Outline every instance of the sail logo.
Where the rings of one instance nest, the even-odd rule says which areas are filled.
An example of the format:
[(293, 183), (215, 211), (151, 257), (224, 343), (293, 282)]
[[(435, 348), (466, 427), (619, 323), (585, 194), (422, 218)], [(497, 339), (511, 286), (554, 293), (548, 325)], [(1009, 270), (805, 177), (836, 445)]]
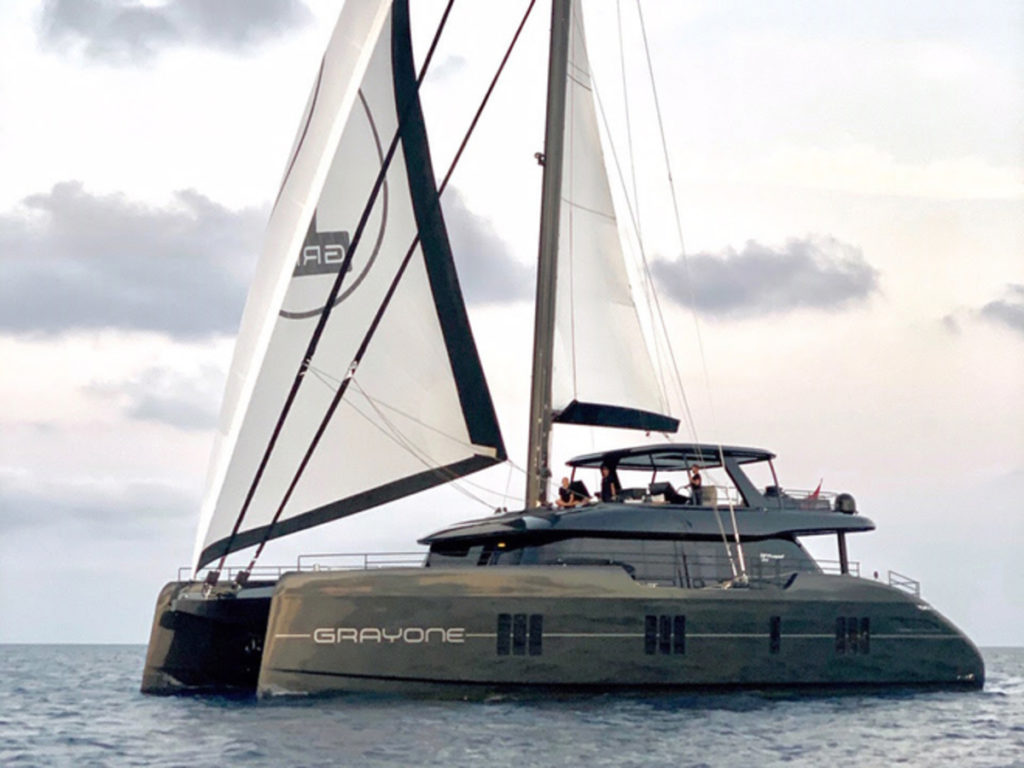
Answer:
[(320, 627), (313, 630), (312, 639), (317, 644), (338, 644), (351, 642), (357, 644), (369, 643), (438, 644), (460, 644), (465, 642), (465, 627), (403, 627), (392, 629), (384, 627)]
[[(350, 237), (348, 231), (324, 232), (316, 232), (314, 222), (309, 231), (297, 258), (293, 274), (294, 277), (313, 275), (336, 274), (342, 269), (350, 242)], [(353, 269), (349, 264), (348, 271)]]

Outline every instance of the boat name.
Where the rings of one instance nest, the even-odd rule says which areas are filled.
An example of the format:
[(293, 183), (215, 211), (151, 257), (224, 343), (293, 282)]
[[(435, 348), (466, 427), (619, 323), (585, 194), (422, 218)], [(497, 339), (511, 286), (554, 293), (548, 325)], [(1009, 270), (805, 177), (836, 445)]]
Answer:
[(358, 644), (365, 643), (397, 643), (418, 644), (439, 643), (459, 644), (465, 642), (465, 627), (408, 627), (391, 629), (382, 627), (365, 627), (361, 628), (349, 627), (321, 627), (315, 629), (312, 635), (314, 642), (321, 644), (337, 644), (349, 642)]
[(785, 559), (785, 554), (780, 554), (763, 552), (759, 554), (761, 562), (765, 562)]

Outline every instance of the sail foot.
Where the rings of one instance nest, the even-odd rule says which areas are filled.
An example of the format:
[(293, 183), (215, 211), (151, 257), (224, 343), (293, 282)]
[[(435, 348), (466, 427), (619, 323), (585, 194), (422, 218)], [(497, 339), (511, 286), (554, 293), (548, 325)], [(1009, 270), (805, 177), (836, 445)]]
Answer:
[(552, 416), (555, 423), (635, 429), (646, 431), (676, 433), (679, 427), (679, 419), (649, 411), (633, 408), (573, 400), (563, 409)]

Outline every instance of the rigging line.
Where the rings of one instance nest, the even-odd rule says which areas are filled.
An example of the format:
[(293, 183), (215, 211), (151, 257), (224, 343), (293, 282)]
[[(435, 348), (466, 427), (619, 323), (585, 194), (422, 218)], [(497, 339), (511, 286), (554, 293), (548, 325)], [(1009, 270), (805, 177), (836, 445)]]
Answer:
[[(353, 384), (358, 392), (364, 397), (381, 419), (394, 433), (396, 442), (401, 441), (401, 445), (412, 455), (418, 458), (430, 468), (442, 472), (446, 471), (440, 461), (431, 458), (426, 452), (419, 449), (381, 409), (386, 409), (406, 418), (418, 425), (454, 442), (461, 447), (475, 451), (477, 447), (458, 438), (448, 434), (405, 412), (370, 395), (362, 386), (358, 380), (353, 380)], [(452, 480), (460, 480), (460, 482), (496, 496), (502, 496), (502, 494), (483, 485), (464, 478), (460, 479), (455, 473), (450, 473)], [(420, 457), (426, 457), (426, 461)]]
[[(306, 370), (314, 355), (341, 288), (344, 277), (350, 269), (353, 256), (361, 239), (389, 169), (401, 136), (411, 114), (415, 100), (411, 100), (399, 117), (398, 124), (380, 168), (348, 248), (301, 361), (290, 389), (231, 532), (225, 550), (215, 570), (211, 572), (212, 581), (207, 581), (211, 586), (218, 578), (254, 496), (287, 417), (296, 398)], [(415, 87), (416, 94), (426, 74), (455, 0), (449, 0), (422, 65)]]
[(442, 475), (447, 476), (449, 481), (459, 492), (489, 509), (494, 508), (491, 503), (476, 496), (453, 481), (458, 479), (457, 475), (441, 465), (424, 452), (418, 451), (384, 415), (376, 407), (357, 382), (356, 388), (367, 400), (377, 413), (384, 425), (380, 424), (362, 410), (349, 398), (345, 400), (345, 404), (400, 447), (407, 451), (411, 456), (428, 468)]
[[(702, 366), (702, 370), (712, 421), (717, 433), (717, 416), (713, 400), (707, 363), (697, 310), (694, 298), (693, 285), (690, 275), (682, 229), (680, 212), (671, 166), (661, 109), (655, 80), (646, 30), (640, 0), (636, 0), (646, 59), (667, 175), (673, 203), (673, 210), (681, 256), (683, 263), (692, 314)], [(745, 562), (734, 507), (730, 499), (729, 507), (742, 577), (746, 578)], [(725, 468), (723, 445), (718, 442), (719, 458)], [(696, 439), (696, 427), (694, 423), (694, 434)]]
[[(465, 448), (476, 450), (476, 446), (448, 433), (397, 407), (372, 396), (366, 391), (358, 381), (353, 381), (360, 393), (370, 402), (399, 415), (422, 427), (456, 443)], [(336, 392), (336, 387), (340, 386), (342, 379), (338, 379), (325, 371), (310, 367), (310, 371), (326, 385)], [(484, 486), (463, 478), (462, 482), (492, 493), (496, 495), (505, 495)], [(510, 459), (506, 459), (506, 463), (513, 469), (525, 475), (527, 471)], [(440, 463), (435, 468), (441, 469)]]
[[(690, 305), (693, 312), (694, 321), (697, 326), (696, 334), (704, 371), (705, 382), (708, 379), (702, 338), (694, 306), (692, 288), (686, 257), (686, 252), (681, 224), (680, 209), (672, 172), (659, 96), (656, 85), (645, 23), (640, 0), (636, 0), (637, 11), (643, 43), (645, 57), (654, 105), (665, 166), (672, 202), (672, 207), (678, 243), (683, 261), (687, 285), (690, 292)], [(683, 399), (684, 406), (695, 440), (699, 442), (698, 432), (680, 376), (673, 346), (668, 338), (668, 348), (672, 359), (678, 387)], [(661, 315), (660, 301), (655, 291), (655, 301), (658, 306), (659, 315)]]
[[(680, 395), (687, 421), (696, 438), (696, 428), (682, 382), (668, 330), (647, 261), (645, 248), (641, 237), (639, 224), (630, 201), (623, 171), (614, 143), (610, 141), (611, 133), (607, 118), (596, 82), (591, 79), (597, 110), (609, 140), (608, 145), (623, 194), (629, 220), (637, 237), (645, 291), (655, 298), (653, 302), (648, 302), (648, 312), (658, 317), (658, 323), (652, 322), (656, 330), (659, 325), (670, 355), (673, 378)], [(658, 387), (663, 400), (668, 401), (665, 383), (659, 375)], [(655, 354), (659, 355), (658, 343), (655, 343)], [(661, 370), (660, 355), (657, 361)]]
[[(385, 415), (374, 399), (369, 396), (358, 381), (354, 381), (355, 388), (366, 400), (389, 431), (385, 431), (381, 426), (377, 425), (380, 429), (400, 446), (429, 469), (446, 476), (449, 483), (453, 484), (463, 494), (489, 508), (493, 508), (493, 504), (480, 498), (461, 486), (463, 483), (474, 487), (497, 496), (502, 494), (491, 490), (482, 485), (463, 480), (455, 473), (448, 469), (424, 450), (420, 449), (402, 433), (398, 426)], [(358, 408), (349, 398), (346, 403), (359, 412)], [(367, 415), (360, 413), (365, 418), (369, 419)]]
[[(245, 573), (250, 572), (269, 539), (269, 535), (284, 509), (347, 389), (391, 301), (420, 241), (420, 236), (417, 232), (386, 292), (369, 327), (364, 336), (349, 368), (350, 374), (344, 379), (336, 392), (295, 473), (274, 516), (267, 526), (261, 541)], [(433, 206), (440, 205), (440, 196), (447, 185), (467, 145), (469, 140), (517, 42), (536, 1), (530, 0), (528, 7), (497, 70), (481, 102), (438, 190)], [(404, 120), (413, 102), (409, 103), (396, 135), (396, 140), (400, 136)], [(433, 44), (423, 66), (424, 74), (434, 48)], [(339, 275), (343, 274), (347, 263), (342, 265), (342, 271)], [(441, 34), (439, 28), (434, 41)], [(354, 248), (355, 241), (354, 237), (350, 250)], [(441, 24), (448, 18), (446, 12)], [(454, 0), (450, 0), (449, 7)]]
[(643, 241), (641, 226), (642, 218), (640, 214), (636, 167), (634, 155), (626, 73), (622, 23), (621, 0), (616, 0), (616, 8), (620, 66), (623, 96), (623, 105), (625, 117), (630, 168), (630, 173), (633, 189), (633, 204), (636, 210), (637, 224), (637, 234), (639, 241)]
[[(444, 431), (394, 406), (372, 397), (356, 382), (357, 388), (368, 400), (380, 405), (424, 428), (465, 448), (475, 450), (476, 446)], [(314, 374), (317, 378), (334, 391), (343, 384), (343, 379), (338, 379), (325, 371), (310, 366), (309, 371)]]

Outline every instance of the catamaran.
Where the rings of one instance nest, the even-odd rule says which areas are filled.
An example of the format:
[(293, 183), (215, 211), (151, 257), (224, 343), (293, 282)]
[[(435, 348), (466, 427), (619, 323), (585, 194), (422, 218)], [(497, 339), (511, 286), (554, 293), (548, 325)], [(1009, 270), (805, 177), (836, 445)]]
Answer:
[[(679, 424), (654, 376), (652, 356), (631, 290), (605, 160), (579, 0), (552, 1), (539, 249), (525, 508), (455, 525), (420, 539), (429, 551), (414, 565), (370, 557), (357, 569), (301, 568), (263, 579), (254, 565), (268, 541), (387, 504), (507, 460), (506, 450), (461, 293), (440, 202), (451, 172), (437, 184), (418, 93), (435, 47), (415, 71), (407, 0), (347, 0), (322, 61), (275, 203), (236, 344), (189, 577), (166, 584), (158, 597), (142, 684), (148, 693), (242, 690), (265, 695), (361, 691), (467, 696), (526, 690), (636, 691), (748, 687), (927, 686), (978, 688), (984, 681), (984, 663), (970, 639), (924, 600), (912, 580), (861, 578), (847, 552), (847, 534), (874, 530), (850, 494), (794, 493), (779, 482), (769, 450), (672, 440)], [(667, 435), (664, 442), (579, 456), (569, 461), (568, 494), (552, 505), (549, 451), (553, 423), (613, 427)], [(806, 536), (835, 537), (838, 558), (834, 568), (814, 560), (801, 542)], [(254, 554), (245, 568), (227, 569), (226, 556), (252, 547)], [(598, 501), (585, 484), (605, 486)], [(698, 487), (694, 475), (717, 478)]]

